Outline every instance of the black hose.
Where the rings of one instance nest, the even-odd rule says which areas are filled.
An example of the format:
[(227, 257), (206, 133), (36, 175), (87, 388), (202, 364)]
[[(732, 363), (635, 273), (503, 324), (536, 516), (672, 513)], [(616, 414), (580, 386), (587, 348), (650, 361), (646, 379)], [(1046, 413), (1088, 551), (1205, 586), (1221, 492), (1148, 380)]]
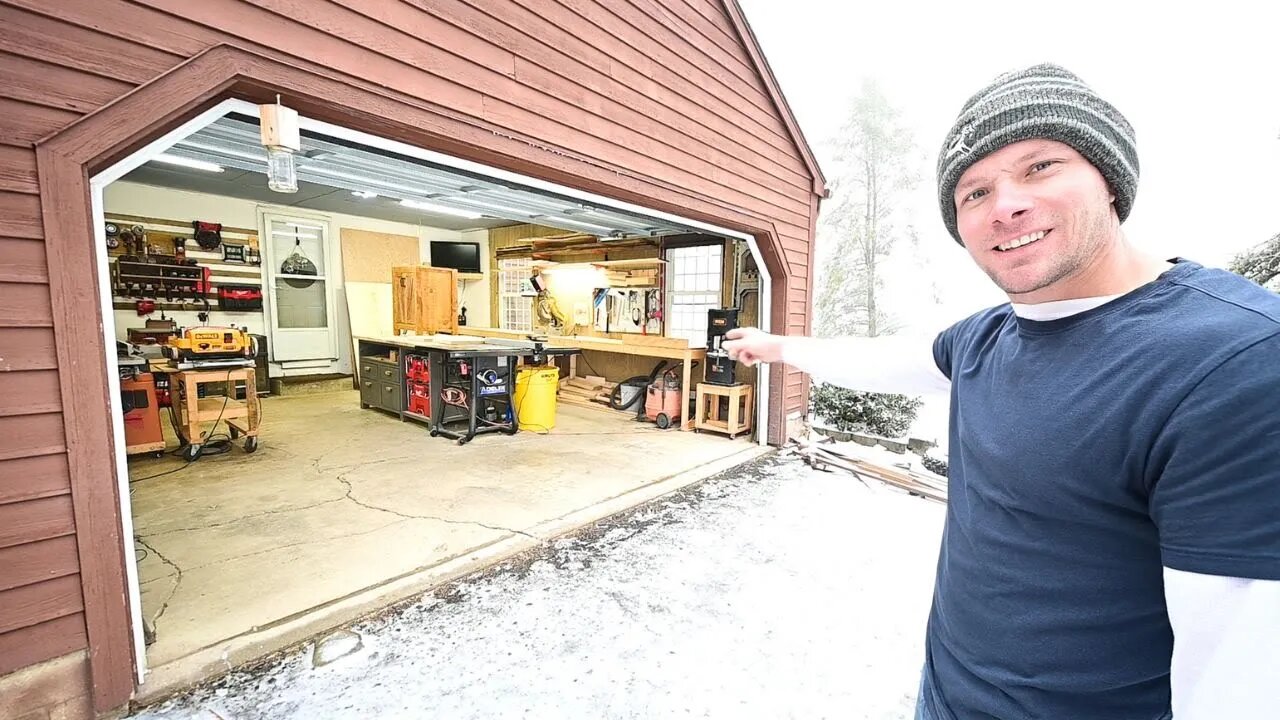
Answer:
[[(637, 416), (643, 413), (643, 400), (645, 396), (647, 387), (655, 381), (667, 364), (667, 360), (660, 360), (654, 367), (648, 376), (635, 376), (618, 383), (610, 393), (609, 406), (616, 410), (626, 410), (640, 403), (640, 407), (637, 411)], [(631, 400), (624, 404), (621, 399), (623, 386), (643, 384), (642, 390), (634, 395)]]

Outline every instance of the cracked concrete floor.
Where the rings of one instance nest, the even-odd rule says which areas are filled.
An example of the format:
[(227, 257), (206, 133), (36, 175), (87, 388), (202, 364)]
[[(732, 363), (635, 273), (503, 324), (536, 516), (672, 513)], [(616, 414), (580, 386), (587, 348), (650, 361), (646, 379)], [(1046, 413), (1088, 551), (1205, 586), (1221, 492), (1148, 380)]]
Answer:
[(360, 637), (305, 645), (141, 711), (135, 720), (304, 720), (553, 718), (563, 720), (678, 718), (907, 720), (913, 718), (928, 612), (946, 508), (877, 483), (862, 485), (845, 472), (819, 473), (797, 459), (774, 455), (733, 469), (464, 577), (348, 628)]
[(447, 561), (512, 536), (529, 535), (535, 527), (685, 471), (751, 449), (746, 441), (669, 431), (590, 409), (561, 406), (553, 434), (483, 435), (465, 446), (429, 436), (424, 426), (360, 407), (355, 391), (265, 399), (260, 450), (249, 456), (236, 447), (226, 454), (203, 458), (178, 472), (160, 474), (183, 465), (177, 457), (131, 459), (131, 497), (144, 617), (154, 625), (156, 640), (148, 649), (148, 664), (154, 668), (245, 633), (298, 616), (316, 606)]

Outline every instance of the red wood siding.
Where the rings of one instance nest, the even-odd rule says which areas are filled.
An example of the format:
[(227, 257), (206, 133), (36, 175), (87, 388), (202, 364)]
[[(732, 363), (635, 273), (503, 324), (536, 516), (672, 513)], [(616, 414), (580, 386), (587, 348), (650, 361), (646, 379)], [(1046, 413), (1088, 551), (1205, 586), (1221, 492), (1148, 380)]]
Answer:
[[(415, 127), (422, 145), (755, 234), (764, 250), (775, 285), (772, 322), (777, 332), (804, 333), (809, 321), (812, 232), (821, 180), (759, 61), (753, 38), (740, 33), (740, 11), (717, 0), (413, 0), (371, 3), (354, 0), (82, 0), (0, 0), (0, 210), (0, 578), (0, 673), (86, 646), (98, 610), (93, 592), (70, 593), (69, 584), (95, 575), (83, 554), (115, 520), (83, 513), (102, 506), (73, 493), (77, 452), (76, 413), (62, 411), (71, 370), (58, 371), (67, 302), (82, 303), (86, 317), (94, 317), (93, 288), (63, 286), (75, 274), (58, 265), (67, 253), (47, 251), (46, 231), (61, 244), (73, 235), (49, 212), (67, 201), (41, 185), (34, 145), (41, 144), (40, 173), (44, 173), (47, 142), (75, 121), (160, 78), (207, 49), (225, 43), (268, 58), (312, 79), (305, 90), (342, 83), (380, 94), (398, 114), (363, 113), (366, 131)], [(779, 442), (784, 412), (803, 411), (807, 379), (778, 367), (773, 373), (771, 439)], [(289, 74), (281, 70), (279, 85), (288, 99)], [(77, 519), (83, 528), (96, 538), (74, 538)], [(44, 179), (60, 186), (69, 176), (65, 171)], [(321, 118), (325, 104), (300, 105)], [(89, 384), (100, 395), (105, 384)]]

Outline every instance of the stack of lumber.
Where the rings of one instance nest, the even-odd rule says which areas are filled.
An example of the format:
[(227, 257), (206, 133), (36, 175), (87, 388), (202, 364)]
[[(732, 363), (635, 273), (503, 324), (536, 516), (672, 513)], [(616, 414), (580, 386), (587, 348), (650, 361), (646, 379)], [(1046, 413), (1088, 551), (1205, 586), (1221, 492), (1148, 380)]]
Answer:
[(610, 409), (608, 405), (610, 394), (617, 384), (606, 381), (603, 377), (593, 376), (585, 377), (572, 377), (561, 380), (559, 386), (558, 401), (570, 404), (601, 409)]
[(522, 243), (527, 242), (536, 250), (553, 249), (566, 246), (588, 243), (593, 243), (597, 241), (597, 236), (584, 233), (561, 234), (521, 240)]
[(630, 287), (656, 287), (658, 283), (658, 268), (642, 269), (629, 269), (607, 268), (606, 273), (606, 278), (610, 286), (615, 288)]
[(828, 443), (811, 443), (801, 440), (796, 440), (806, 461), (815, 468), (824, 470), (835, 468), (847, 471), (865, 483), (867, 479), (873, 479), (915, 495), (946, 504), (947, 499), (947, 480), (939, 476), (898, 467), (891, 468), (869, 462)]

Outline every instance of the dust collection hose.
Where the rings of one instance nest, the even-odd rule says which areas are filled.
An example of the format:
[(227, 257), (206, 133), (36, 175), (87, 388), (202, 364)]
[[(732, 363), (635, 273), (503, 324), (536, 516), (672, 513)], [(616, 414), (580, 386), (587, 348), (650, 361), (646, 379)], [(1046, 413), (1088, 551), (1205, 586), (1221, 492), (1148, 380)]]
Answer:
[[(658, 377), (669, 362), (661, 359), (654, 367), (648, 376), (635, 376), (618, 383), (610, 393), (609, 406), (616, 410), (626, 410), (639, 403), (639, 407), (637, 411), (637, 416), (644, 413), (644, 401), (648, 386), (655, 382)], [(624, 404), (621, 399), (623, 387), (629, 385), (634, 386), (643, 382), (643, 389), (634, 395), (630, 401)]]

